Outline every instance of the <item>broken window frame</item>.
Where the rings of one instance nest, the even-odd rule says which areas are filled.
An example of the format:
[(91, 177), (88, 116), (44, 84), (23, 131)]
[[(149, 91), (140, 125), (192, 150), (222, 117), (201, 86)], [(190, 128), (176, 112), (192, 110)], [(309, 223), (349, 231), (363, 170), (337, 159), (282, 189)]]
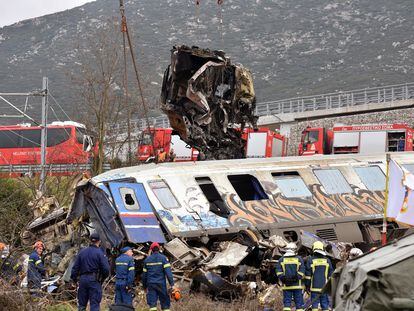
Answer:
[[(307, 186), (303, 179), (297, 171), (289, 171), (285, 172), (271, 172), (272, 177), (274, 182), (284, 197), (288, 198), (311, 198), (313, 195)], [(290, 190), (290, 192), (288, 187), (293, 187), (288, 183), (295, 183), (294, 187), (300, 191), (300, 194), (295, 194), (295, 191)]]
[[(141, 207), (135, 193), (134, 189), (127, 187), (119, 187), (118, 191), (119, 191), (121, 197), (125, 208), (130, 211), (138, 211), (142, 208)], [(128, 194), (132, 195), (132, 199), (134, 200), (134, 204), (128, 204), (126, 201), (126, 195)], [(124, 191), (124, 189), (127, 189), (127, 191)]]
[[(171, 190), (169, 186), (165, 181), (166, 180), (160, 179), (162, 180), (152, 180), (148, 181), (148, 184), (151, 190), (154, 194), (161, 205), (164, 208), (168, 210), (180, 208), (181, 206), (177, 199)], [(165, 197), (161, 196), (159, 196), (160, 192), (154, 190), (158, 190), (159, 189), (166, 189), (167, 192), (166, 192), (162, 194), (167, 194), (169, 197), (169, 199), (173, 199), (176, 204), (174, 205), (176, 206), (171, 206), (170, 204), (166, 204)], [(157, 187), (153, 187), (153, 183), (154, 185), (156, 183), (159, 185), (163, 184), (165, 186), (161, 187), (159, 186)]]
[[(219, 216), (223, 217), (227, 217), (231, 214), (231, 210), (226, 206), (224, 201), (216, 187), (210, 177), (206, 176), (198, 176), (194, 178), (200, 189), (208, 202), (209, 202), (210, 208), (209, 210)], [(211, 186), (213, 187), (209, 189), (205, 189), (205, 185)], [(209, 193), (205, 192), (209, 191)]]
[[(227, 178), (231, 184), (236, 193), (242, 201), (255, 201), (268, 200), (269, 198), (263, 187), (257, 177), (251, 174), (233, 174), (231, 175), (227, 175)], [(248, 176), (251, 183), (250, 187), (251, 186), (254, 190), (254, 193), (249, 194), (247, 190), (249, 190), (249, 188), (246, 189), (246, 185), (242, 188), (239, 187), (240, 181), (232, 180), (234, 178), (242, 178), (244, 175), (244, 177)], [(252, 198), (253, 194), (257, 194), (260, 198)]]
[[(338, 168), (326, 168), (322, 169), (314, 169), (313, 172), (316, 177), (320, 183), (323, 187), (326, 193), (330, 195), (339, 194), (351, 193), (353, 192), (352, 188), (341, 172)], [(326, 176), (330, 172), (332, 176)]]
[[(361, 181), (365, 186), (368, 190), (375, 191), (384, 191), (386, 186), (386, 177), (385, 175), (379, 166), (375, 165), (370, 166), (354, 167), (354, 171), (358, 176)], [(377, 176), (372, 176), (375, 175)]]

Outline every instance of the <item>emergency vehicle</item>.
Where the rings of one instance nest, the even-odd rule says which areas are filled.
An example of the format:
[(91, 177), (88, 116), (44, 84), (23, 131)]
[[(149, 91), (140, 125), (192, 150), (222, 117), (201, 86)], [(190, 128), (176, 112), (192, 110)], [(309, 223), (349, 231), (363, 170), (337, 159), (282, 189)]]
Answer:
[(302, 132), (301, 141), (299, 148), (299, 155), (332, 154), (368, 154), (390, 152), (413, 151), (413, 135), (414, 129), (404, 124), (379, 124), (377, 125), (364, 125), (342, 126), (336, 126), (331, 130), (319, 127), (315, 128), (308, 127)]
[[(168, 155), (173, 148), (176, 162), (189, 161), (196, 161), (199, 153), (196, 149), (189, 146), (170, 128), (150, 128), (143, 131), (139, 140), (137, 154), (136, 154), (138, 161), (145, 162), (155, 158), (157, 152), (164, 152)], [(260, 128), (256, 130), (249, 128), (245, 128), (242, 135), (242, 139), (246, 141), (246, 149), (245, 154), (246, 158), (260, 158), (286, 156), (287, 150), (287, 141), (286, 137), (276, 132), (272, 131), (267, 128)]]
[[(81, 170), (85, 170), (86, 166), (90, 166), (93, 156), (93, 144), (91, 136), (87, 135), (86, 128), (83, 124), (66, 120), (65, 122), (53, 122), (47, 126), (46, 165), (59, 167), (60, 173), (64, 173), (68, 170), (79, 170), (78, 166), (82, 166)], [(32, 171), (36, 172), (40, 171), (41, 157), (41, 127), (27, 124), (0, 126), (0, 172), (26, 173), (28, 171)]]

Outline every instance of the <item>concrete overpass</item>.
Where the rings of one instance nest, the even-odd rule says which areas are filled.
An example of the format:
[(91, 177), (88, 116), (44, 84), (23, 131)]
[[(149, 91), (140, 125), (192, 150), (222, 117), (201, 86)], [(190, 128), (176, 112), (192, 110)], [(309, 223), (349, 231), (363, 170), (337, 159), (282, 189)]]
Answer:
[[(414, 107), (414, 82), (373, 88), (369, 88), (310, 96), (301, 97), (258, 103), (256, 109), (256, 113), (259, 117), (259, 125), (263, 126), (267, 126), (273, 129), (278, 128), (282, 134), (289, 135), (290, 127), (299, 121), (320, 119), (328, 117), (349, 115), (353, 114), (400, 109), (410, 107)], [(167, 117), (163, 115), (155, 118), (150, 118), (151, 126), (160, 127), (168, 127), (169, 123)], [(148, 126), (144, 119), (132, 120), (132, 132), (138, 132)], [(127, 128), (126, 124), (116, 124), (111, 127), (117, 133), (127, 133)]]

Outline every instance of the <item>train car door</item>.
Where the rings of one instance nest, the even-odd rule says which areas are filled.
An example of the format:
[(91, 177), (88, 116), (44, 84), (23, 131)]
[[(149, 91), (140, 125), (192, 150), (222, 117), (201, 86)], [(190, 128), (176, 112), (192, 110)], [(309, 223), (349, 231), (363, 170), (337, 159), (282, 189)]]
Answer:
[(109, 185), (115, 204), (124, 227), (129, 241), (135, 243), (154, 242), (165, 243), (165, 238), (158, 221), (153, 211), (149, 200), (142, 184), (138, 183), (125, 183), (111, 182)]

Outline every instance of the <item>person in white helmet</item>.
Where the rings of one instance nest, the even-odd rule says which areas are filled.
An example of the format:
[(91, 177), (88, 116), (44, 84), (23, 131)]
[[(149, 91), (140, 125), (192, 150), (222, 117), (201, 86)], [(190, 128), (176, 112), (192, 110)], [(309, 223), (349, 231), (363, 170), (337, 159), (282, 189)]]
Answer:
[(363, 253), (361, 249), (357, 248), (352, 248), (349, 253), (349, 260), (355, 259), (356, 258), (362, 255), (363, 255)]
[(282, 288), (283, 292), (283, 302), (284, 306), (283, 311), (290, 311), (291, 309), (292, 297), (296, 307), (296, 311), (303, 311), (303, 285), (302, 281), (305, 275), (305, 266), (302, 258), (296, 255), (297, 251), (297, 247), (295, 243), (288, 243), (285, 248), (285, 254), (279, 259), (277, 263), (276, 268), (277, 275), (279, 279), (283, 284)]

